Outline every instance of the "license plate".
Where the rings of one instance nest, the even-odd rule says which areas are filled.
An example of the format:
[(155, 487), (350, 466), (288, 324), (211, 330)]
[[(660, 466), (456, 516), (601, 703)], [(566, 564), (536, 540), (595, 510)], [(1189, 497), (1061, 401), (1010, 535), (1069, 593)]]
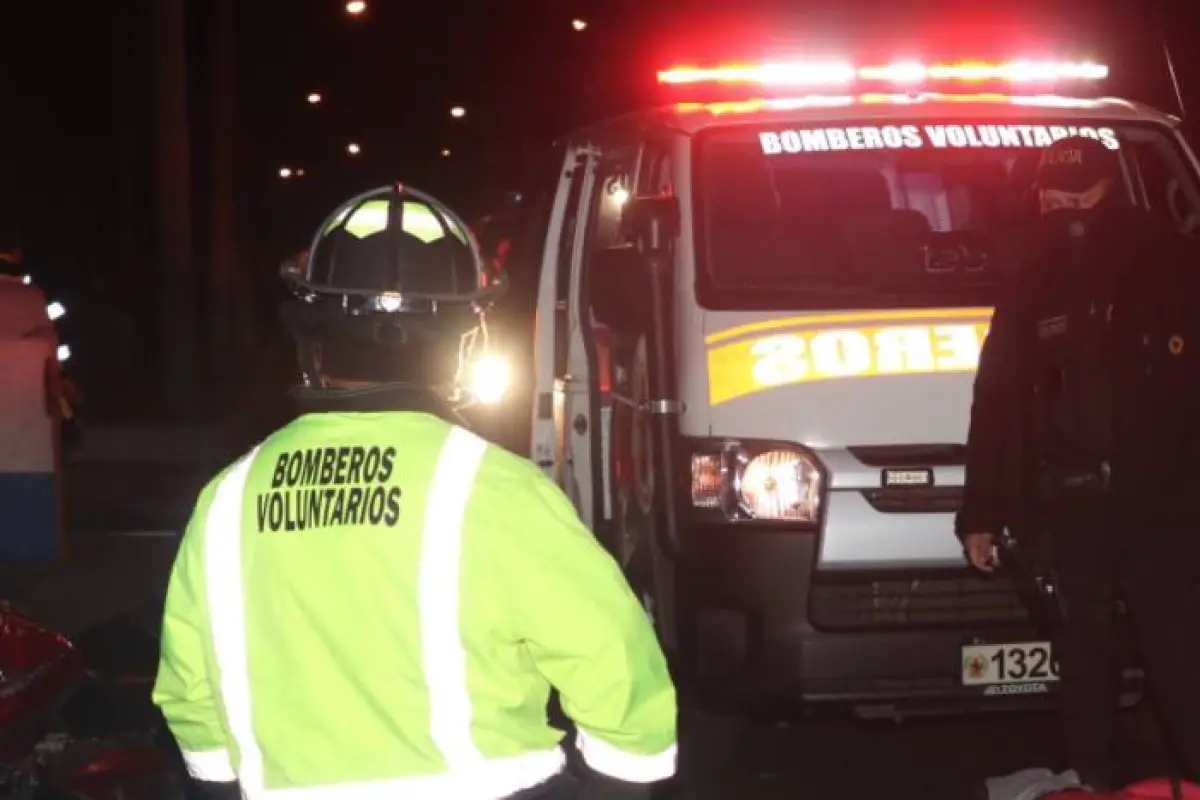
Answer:
[(1058, 666), (1054, 658), (1051, 644), (1047, 642), (1024, 642), (992, 645), (967, 645), (962, 648), (962, 683), (966, 686), (986, 686), (1058, 681)]

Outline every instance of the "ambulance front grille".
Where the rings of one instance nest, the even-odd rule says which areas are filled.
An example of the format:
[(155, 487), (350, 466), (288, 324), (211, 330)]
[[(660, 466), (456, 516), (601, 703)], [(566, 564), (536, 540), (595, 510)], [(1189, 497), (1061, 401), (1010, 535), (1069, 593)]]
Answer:
[(1013, 624), (1027, 622), (1028, 616), (1010, 582), (1002, 578), (955, 577), (930, 579), (882, 580), (855, 582), (818, 583), (812, 587), (809, 613), (812, 624), (818, 628), (832, 630), (930, 628), (938, 627)]
[(904, 488), (887, 488), (863, 490), (862, 494), (869, 504), (877, 511), (884, 513), (956, 513), (962, 504), (962, 487), (906, 487)]
[(960, 444), (908, 444), (906, 445), (856, 445), (847, 448), (850, 453), (863, 464), (870, 467), (887, 468), (945, 467), (965, 465), (966, 447)]

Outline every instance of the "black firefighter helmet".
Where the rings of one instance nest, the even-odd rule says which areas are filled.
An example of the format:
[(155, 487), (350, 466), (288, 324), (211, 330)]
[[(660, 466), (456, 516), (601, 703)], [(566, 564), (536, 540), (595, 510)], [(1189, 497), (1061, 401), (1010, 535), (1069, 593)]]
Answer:
[(305, 255), (285, 261), (281, 272), (293, 296), (282, 308), (283, 321), (296, 341), (306, 387), (408, 386), (432, 389), (455, 407), (498, 401), (507, 387), (508, 368), (501, 357), (491, 351), (486, 312), (506, 286), (502, 278), (491, 274), (468, 227), (447, 205), (414, 188), (398, 184), (368, 191), (343, 203), (322, 223)]

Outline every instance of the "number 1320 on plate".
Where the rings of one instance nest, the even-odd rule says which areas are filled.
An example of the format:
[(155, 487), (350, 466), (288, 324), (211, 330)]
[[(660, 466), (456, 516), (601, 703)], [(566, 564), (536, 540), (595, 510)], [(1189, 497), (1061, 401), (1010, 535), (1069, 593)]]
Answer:
[(1057, 665), (1050, 642), (1024, 642), (992, 645), (967, 645), (962, 648), (962, 685), (967, 686), (981, 686), (1059, 680)]

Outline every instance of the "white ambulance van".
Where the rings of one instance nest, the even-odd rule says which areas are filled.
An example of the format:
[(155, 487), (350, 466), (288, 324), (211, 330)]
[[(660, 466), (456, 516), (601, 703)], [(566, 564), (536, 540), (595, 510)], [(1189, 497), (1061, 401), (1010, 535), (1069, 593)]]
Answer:
[[(974, 373), (1005, 268), (1004, 248), (1031, 209), (1030, 179), (1042, 149), (1066, 135), (1092, 136), (1119, 153), (1132, 201), (1190, 231), (1200, 217), (1197, 161), (1178, 131), (1178, 119), (1131, 101), (1072, 97), (1066, 84), (1103, 78), (1108, 68), (1091, 62), (919, 65), (776, 64), (666, 70), (659, 83), (701, 92), (716, 86), (725, 100), (680, 102), (593, 125), (559, 142), (531, 194), (513, 256), (538, 265), (531, 455), (572, 497), (580, 513), (621, 562), (682, 673), (707, 695), (738, 701), (837, 701), (868, 715), (1036, 704), (1053, 693), (1058, 676), (1051, 647), (1032, 625), (1009, 580), (971, 572), (952, 527), (961, 496)], [(745, 99), (728, 100), (729, 88), (745, 88)]]

